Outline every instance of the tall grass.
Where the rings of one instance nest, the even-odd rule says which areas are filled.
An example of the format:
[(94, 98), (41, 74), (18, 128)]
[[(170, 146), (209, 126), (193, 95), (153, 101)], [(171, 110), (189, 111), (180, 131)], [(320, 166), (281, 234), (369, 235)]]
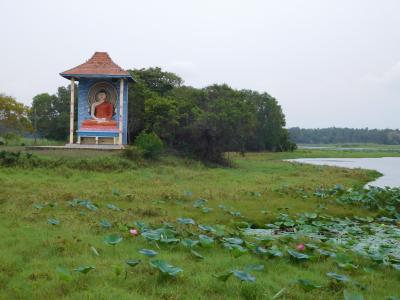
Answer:
[[(238, 299), (271, 299), (278, 291), (285, 289), (280, 299), (343, 299), (343, 288), (323, 288), (307, 292), (293, 282), (300, 278), (308, 279), (326, 286), (330, 285), (324, 273), (334, 271), (336, 267), (330, 260), (294, 264), (288, 259), (259, 259), (251, 254), (234, 258), (221, 248), (199, 249), (205, 259), (200, 263), (184, 247), (149, 243), (141, 238), (122, 233), (124, 239), (114, 250), (103, 242), (105, 236), (115, 232), (122, 232), (125, 225), (139, 220), (151, 225), (173, 222), (179, 217), (193, 218), (199, 224), (219, 224), (231, 228), (235, 221), (251, 220), (261, 226), (269, 222), (281, 211), (293, 214), (312, 211), (319, 207), (326, 213), (337, 217), (374, 216), (375, 212), (352, 206), (340, 205), (333, 201), (312, 197), (305, 199), (278, 191), (288, 188), (312, 191), (321, 186), (329, 187), (339, 183), (347, 187), (364, 184), (377, 175), (372, 172), (286, 163), (279, 159), (320, 153), (299, 151), (292, 154), (260, 153), (245, 156), (231, 155), (234, 168), (208, 167), (201, 163), (168, 156), (157, 162), (149, 162), (133, 168), (117, 168), (112, 171), (104, 170), (107, 163), (115, 165), (130, 163), (115, 153), (100, 153), (93, 157), (82, 157), (86, 152), (73, 152), (66, 156), (60, 152), (37, 152), (34, 156), (41, 161), (64, 160), (63, 165), (55, 167), (0, 167), (0, 299)], [(366, 299), (382, 299), (400, 294), (397, 271), (365, 263), (360, 257), (354, 261), (369, 268), (350, 271), (352, 278), (366, 287)], [(265, 269), (258, 274), (256, 283), (241, 283), (237, 281), (220, 282), (211, 275), (233, 268), (240, 268), (253, 263), (264, 263)], [(160, 258), (183, 269), (183, 274), (173, 280), (159, 275), (137, 251), (143, 248), (156, 249)], [(93, 265), (97, 268), (86, 275), (73, 272), (70, 280), (63, 280), (56, 268), (62, 267), (71, 270), (82, 265)], [(87, 199), (99, 206), (94, 212), (82, 206), (70, 205), (72, 199)], [(124, 280), (125, 259), (143, 259)], [(211, 211), (206, 213), (192, 206), (197, 198), (207, 199)], [(219, 208), (220, 204), (232, 207), (246, 217), (236, 219)], [(83, 159), (104, 164), (100, 171), (82, 163)], [(112, 229), (103, 228), (99, 222), (104, 219), (111, 223)], [(50, 217), (60, 220), (60, 225), (51, 225), (46, 222)], [(121, 210), (107, 208), (110, 203)], [(99, 255), (92, 251), (93, 246)]]
[(2, 144), (7, 144), (7, 146), (48, 146), (61, 145), (65, 145), (66, 143), (65, 141), (61, 141), (51, 140), (43, 138), (38, 138), (36, 139), (32, 137), (23, 137), (15, 139), (9, 140), (11, 141), (6, 141), (2, 138), (0, 136), (0, 142), (4, 143)]

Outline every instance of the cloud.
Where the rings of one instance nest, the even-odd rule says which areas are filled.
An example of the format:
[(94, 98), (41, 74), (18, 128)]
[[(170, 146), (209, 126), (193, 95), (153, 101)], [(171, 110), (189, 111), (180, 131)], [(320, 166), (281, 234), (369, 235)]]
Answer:
[(393, 65), (391, 67), (380, 74), (374, 74), (370, 73), (366, 75), (363, 81), (368, 84), (371, 84), (379, 86), (391, 87), (395, 87), (399, 88), (400, 84), (400, 60)]
[(168, 71), (173, 72), (182, 77), (186, 80), (192, 80), (196, 73), (196, 65), (191, 61), (179, 60), (175, 60), (177, 61), (172, 61), (165, 64), (165, 70)]

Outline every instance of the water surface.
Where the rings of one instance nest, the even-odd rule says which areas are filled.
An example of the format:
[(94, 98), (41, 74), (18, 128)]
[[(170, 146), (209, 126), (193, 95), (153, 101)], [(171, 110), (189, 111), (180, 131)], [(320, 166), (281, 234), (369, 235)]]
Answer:
[(379, 172), (384, 175), (376, 180), (368, 183), (368, 185), (383, 187), (387, 186), (390, 187), (400, 187), (400, 157), (385, 157), (381, 158), (312, 158), (292, 159), (287, 161), (310, 164), (319, 165), (324, 165), (348, 168), (359, 168), (366, 169), (375, 170)]

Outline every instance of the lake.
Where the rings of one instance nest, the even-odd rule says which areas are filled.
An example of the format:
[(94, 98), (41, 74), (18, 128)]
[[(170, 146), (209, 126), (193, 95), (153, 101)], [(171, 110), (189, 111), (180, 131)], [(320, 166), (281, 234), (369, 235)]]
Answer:
[(384, 157), (382, 158), (311, 158), (295, 159), (287, 160), (292, 162), (303, 163), (317, 165), (323, 165), (339, 167), (350, 168), (359, 168), (366, 169), (375, 170), (379, 172), (384, 175), (376, 180), (368, 183), (367, 185), (382, 187), (388, 186), (389, 187), (400, 187), (400, 157)]

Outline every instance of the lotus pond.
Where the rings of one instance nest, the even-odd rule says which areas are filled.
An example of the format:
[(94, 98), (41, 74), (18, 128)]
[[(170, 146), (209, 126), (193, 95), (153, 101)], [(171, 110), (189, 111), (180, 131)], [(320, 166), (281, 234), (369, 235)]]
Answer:
[[(280, 161), (286, 154), (263, 154), (233, 156), (235, 168), (212, 168), (196, 163), (171, 158), (139, 169), (114, 172), (90, 172), (65, 168), (47, 169), (0, 168), (0, 228), (2, 244), (0, 248), (0, 299), (365, 299), (399, 299), (400, 259), (400, 190), (376, 188), (364, 191), (364, 184), (378, 176), (376, 172), (294, 164)], [(302, 155), (298, 152), (287, 156)]]

